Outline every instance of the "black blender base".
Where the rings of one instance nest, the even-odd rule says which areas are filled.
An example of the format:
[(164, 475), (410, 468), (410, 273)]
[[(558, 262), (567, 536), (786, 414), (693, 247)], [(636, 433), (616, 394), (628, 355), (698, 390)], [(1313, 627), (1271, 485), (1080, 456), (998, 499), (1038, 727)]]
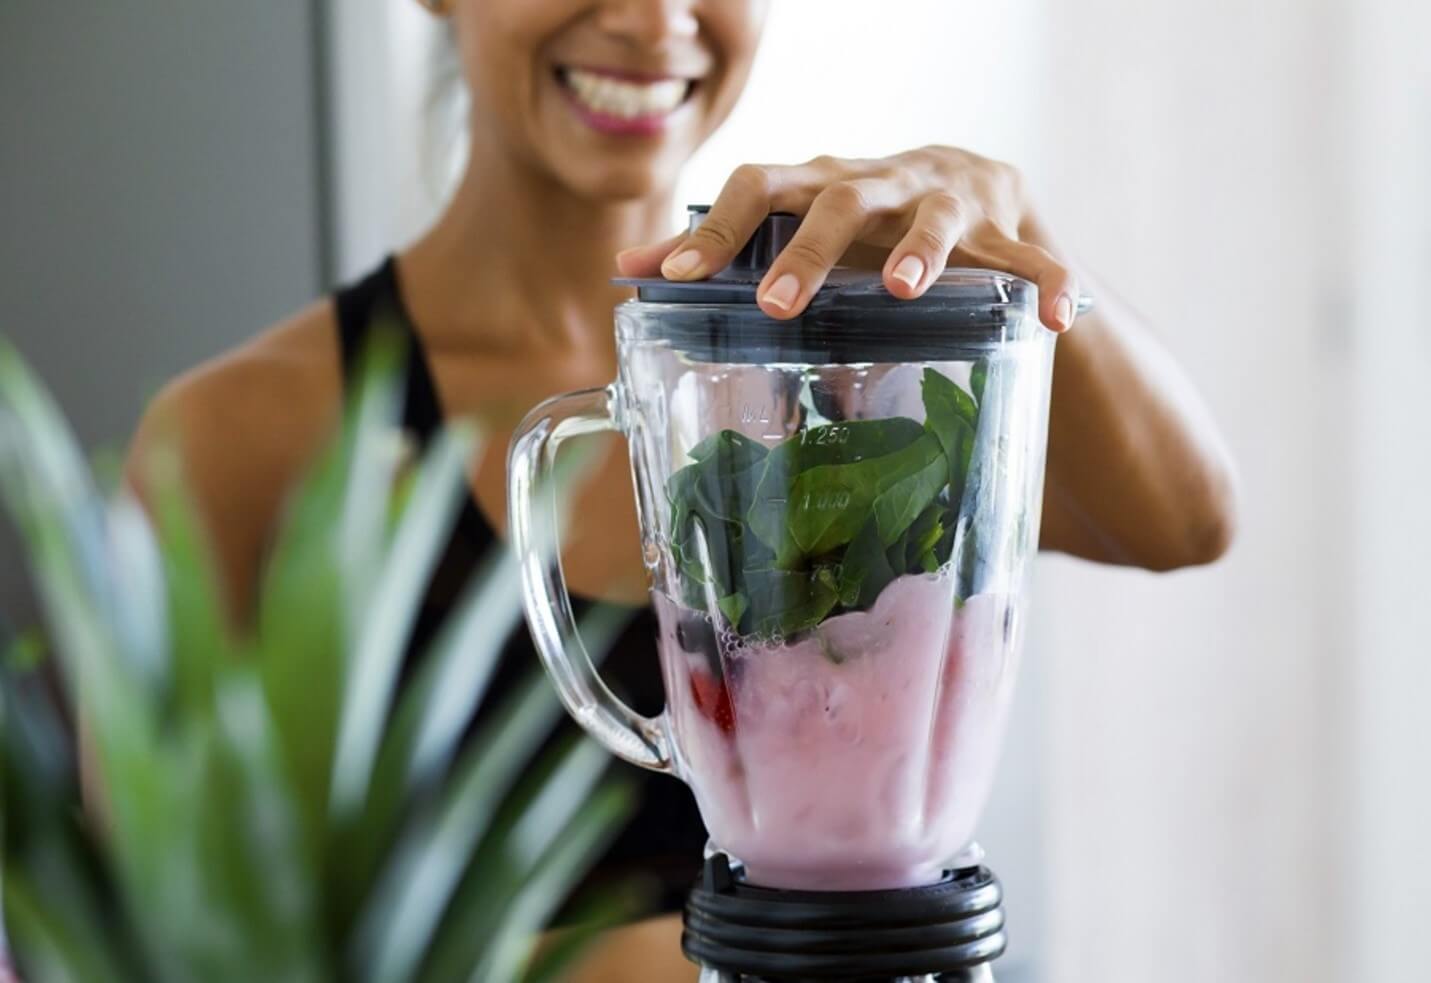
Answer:
[(937, 884), (907, 889), (851, 892), (786, 891), (759, 887), (737, 879), (725, 854), (715, 854), (706, 861), (701, 877), (686, 903), (682, 947), (687, 957), (704, 969), (702, 980), (723, 983), (810, 983), (829, 980), (844, 983), (887, 983), (894, 980), (941, 980), (947, 983), (984, 983), (992, 980), (989, 964), (1006, 949), (1001, 887), (988, 868), (978, 867), (950, 872)]

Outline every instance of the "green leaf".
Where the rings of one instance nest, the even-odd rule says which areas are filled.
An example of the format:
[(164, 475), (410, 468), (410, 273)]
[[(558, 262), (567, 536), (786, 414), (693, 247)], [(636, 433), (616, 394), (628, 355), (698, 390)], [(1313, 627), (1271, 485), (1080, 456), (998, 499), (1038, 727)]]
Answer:
[[(630, 790), (623, 781), (596, 785), (609, 766), (609, 757), (586, 739), (567, 739), (541, 758), (529, 777), (508, 800), (485, 837), (452, 902), (450, 914), (421, 976), (430, 980), (514, 980), (537, 932), (571, 890), (571, 873), (581, 871), (615, 832), (612, 823), (627, 816), (631, 803)], [(567, 875), (551, 879), (555, 870), (567, 870)], [(573, 868), (568, 861), (584, 858)]]
[(929, 439), (926, 443), (923, 438), (920, 443), (926, 448), (926, 459), (917, 471), (900, 478), (880, 493), (873, 503), (873, 511), (881, 542), (887, 545), (898, 539), (933, 502), (944, 488), (948, 479), (948, 465), (937, 440)]
[(217, 933), (206, 959), (214, 966), (206, 978), (296, 980), (320, 980), (332, 975), (322, 963), (322, 950), (310, 943), (320, 933), (317, 871), (307, 851), (300, 822), (275, 745), (272, 722), (257, 679), (249, 672), (226, 673), (216, 693), (216, 726), (205, 745), (196, 798), (196, 865), (202, 874), (205, 889), (203, 903), (227, 922), (228, 932)]
[(214, 675), (235, 656), (221, 602), (217, 575), (212, 564), (212, 550), (196, 508), (183, 486), (178, 459), (172, 452), (162, 452), (147, 463), (145, 481), (155, 522), (167, 601), (173, 681), (180, 713), (206, 715), (212, 714)]
[(943, 469), (939, 442), (923, 433), (919, 438), (895, 452), (849, 464), (816, 466), (800, 474), (793, 485), (787, 516), (791, 536), (806, 556), (822, 555), (848, 543), (859, 531), (884, 494), (892, 493), (883, 506), (880, 526), (881, 538), (891, 542), (917, 515), (943, 484), (935, 485), (929, 494), (930, 474)]
[(549, 932), (540, 953), (522, 979), (524, 983), (557, 983), (568, 978), (568, 969), (595, 941), (608, 931), (635, 921), (652, 906), (652, 902), (638, 884), (632, 883), (619, 888), (600, 892), (573, 905), (568, 923)]
[(936, 417), (936, 433), (946, 419), (956, 417), (961, 419), (971, 428), (977, 427), (978, 407), (974, 399), (956, 384), (935, 369), (927, 367), (922, 375), (922, 394), (928, 416)]
[(978, 425), (978, 409), (973, 399), (954, 383), (932, 368), (926, 368), (923, 376), (922, 389), (926, 412), (926, 428), (938, 438), (948, 460), (948, 478), (951, 502), (956, 504), (961, 500)]
[(941, 504), (935, 503), (926, 508), (910, 528), (904, 559), (905, 569), (933, 572), (941, 567), (949, 558), (947, 550), (941, 554), (941, 544), (947, 542), (952, 549), (952, 538), (945, 537), (945, 523), (952, 520), (949, 510)]
[[(96, 784), (104, 793), (103, 824), (82, 817), (65, 727), (28, 693), (20, 708), (10, 666), (0, 666), (5, 869), (3, 889), (10, 940), (31, 980), (300, 981), (368, 976), (374, 961), (331, 965), (381, 938), (424, 959), (436, 938), (465, 937), (462, 900), (474, 895), (496, 913), (459, 975), (485, 979), (516, 970), (535, 931), (617, 828), (624, 811), (610, 806), (622, 790), (590, 792), (607, 758), (590, 747), (547, 775), (530, 770), (531, 755), (561, 712), (547, 681), (537, 675), (456, 751), (517, 611), (511, 565), (495, 558), (391, 715), (392, 684), (374, 686), (373, 713), (344, 734), (382, 749), (352, 816), (329, 823), (335, 740), (348, 649), (378, 677), (388, 672), (430, 568), (424, 561), (446, 512), (436, 476), (424, 470), (405, 491), (395, 489), (390, 426), (398, 404), (390, 378), (372, 391), (361, 420), (347, 419), (340, 444), (321, 461), (289, 510), (265, 572), (252, 642), (229, 640), (202, 533), (175, 468), (155, 510), (164, 533), (156, 542), (133, 501), (105, 507), (57, 410), (0, 343), (0, 499), (15, 512), (44, 606), (57, 663), (93, 745)], [(339, 875), (370, 812), (385, 816), (365, 862), (383, 875), (359, 880), (353, 897)], [(599, 607), (581, 625), (586, 645), (599, 655), (627, 615)], [(516, 826), (493, 825), (505, 803), (523, 803)], [(171, 676), (170, 658), (190, 659)], [(486, 860), (469, 863), (479, 843)]]
[(120, 983), (128, 978), (122, 969), (122, 961), (97, 931), (97, 909), (87, 906), (87, 910), (67, 910), (46, 902), (43, 889), (22, 872), (8, 869), (3, 884), (5, 920), (17, 950), (24, 954), (30, 980), (42, 981), (72, 981), (76, 983)]
[(744, 593), (737, 592), (720, 598), (717, 603), (721, 612), (732, 625), (739, 625), (741, 620), (749, 606), (749, 602)]
[(474, 445), (474, 435), (466, 428), (450, 428), (441, 435), (425, 461), (383, 567), (355, 645), (347, 676), (334, 755), (330, 808), (341, 815), (358, 807), (364, 800), (407, 643), (422, 597), (467, 491), (466, 470)]
[(970, 373), (970, 385), (975, 400), (982, 406), (990, 360), (981, 357), (972, 367)]
[[(463, 752), (435, 807), (408, 824), (387, 856), (387, 863), (356, 922), (354, 951), (348, 953), (352, 966), (369, 967), (362, 978), (403, 979), (440, 929), (450, 901), (468, 863), (515, 783), (520, 779), (531, 758), (561, 715), (560, 705), (549, 681), (539, 669), (494, 709)], [(578, 632), (593, 656), (605, 652), (631, 616), (628, 610), (599, 605), (583, 616)]]
[(517, 558), (511, 550), (498, 550), (489, 555), (404, 689), (378, 757), (365, 808), (355, 824), (340, 836), (341, 862), (333, 866), (335, 889), (344, 897), (352, 897), (354, 905), (367, 894), (394, 839), (405, 810), (438, 789), (494, 673), (510, 635), (521, 617), (520, 581)]
[(6, 671), (20, 673), (30, 672), (38, 668), (44, 663), (47, 652), (46, 641), (42, 632), (37, 628), (31, 628), (6, 642), (0, 659)]
[(765, 446), (729, 429), (708, 437), (689, 453), (695, 462), (677, 471), (666, 484), (672, 507), (672, 542), (678, 566), (690, 584), (714, 583), (722, 597), (739, 590), (739, 570), (748, 563), (749, 546), (759, 547), (758, 543), (748, 543), (743, 534), (742, 519), (754, 498), (755, 487), (766, 452)]
[(722, 470), (728, 473), (735, 473), (755, 466), (763, 460), (769, 451), (764, 445), (736, 431), (726, 429), (707, 437), (688, 452), (689, 458), (699, 463), (718, 461)]
[(505, 916), (495, 935), (494, 941), (470, 979), (474, 983), (515, 979), (529, 957), (541, 926), (547, 923), (565, 898), (572, 880), (591, 865), (615, 837), (615, 832), (633, 810), (635, 796), (627, 784), (609, 784), (597, 792), (536, 858), (537, 862), (505, 910)]
[(338, 564), (333, 519), (341, 505), (344, 468), (332, 454), (301, 489), (276, 542), (261, 585), (257, 630), (252, 655), (261, 679), (280, 748), (315, 858), (319, 855), (327, 821), (331, 766), (343, 672), (344, 627), (341, 570)]
[(437, 811), (410, 825), (390, 856), (390, 860), (358, 922), (354, 965), (372, 967), (367, 977), (376, 980), (404, 979), (413, 971), (441, 922), (442, 916), (468, 862), (527, 761), (558, 718), (559, 705), (546, 677), (537, 673), (501, 705), (491, 719), (479, 729)]
[(823, 566), (808, 572), (795, 572), (773, 569), (747, 571), (750, 604), (749, 617), (750, 630), (757, 635), (788, 638), (814, 627), (830, 613), (839, 601), (841, 592), (838, 576), (833, 567)]
[(871, 519), (849, 545), (842, 560), (839, 591), (841, 604), (850, 609), (867, 609), (883, 590), (899, 574), (889, 563), (875, 520)]
[(332, 768), (346, 663), (345, 652), (362, 630), (359, 620), (367, 614), (387, 544), (395, 474), (400, 464), (397, 436), (402, 399), (402, 344), (399, 330), (390, 325), (376, 327), (346, 404), (341, 431), (291, 495), (261, 579), (254, 649), (276, 733), (315, 860), (322, 863), (328, 829)]
[(797, 567), (804, 556), (825, 551), (853, 538), (878, 492), (877, 477), (880, 466), (871, 463), (908, 447), (920, 438), (924, 429), (913, 420), (898, 417), (880, 420), (857, 421), (813, 427), (778, 445), (768, 454), (745, 524), (775, 556), (775, 566), (785, 570)]

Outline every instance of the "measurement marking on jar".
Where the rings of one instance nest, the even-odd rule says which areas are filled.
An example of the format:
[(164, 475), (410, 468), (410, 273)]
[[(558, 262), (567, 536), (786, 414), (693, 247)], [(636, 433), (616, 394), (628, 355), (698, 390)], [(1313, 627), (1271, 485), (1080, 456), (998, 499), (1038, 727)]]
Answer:
[(800, 510), (809, 511), (843, 510), (849, 508), (852, 498), (851, 493), (845, 489), (839, 489), (812, 493), (806, 493), (800, 503)]
[(829, 425), (804, 431), (801, 436), (802, 442), (808, 445), (819, 446), (835, 446), (847, 443), (852, 432), (848, 426), (836, 425)]

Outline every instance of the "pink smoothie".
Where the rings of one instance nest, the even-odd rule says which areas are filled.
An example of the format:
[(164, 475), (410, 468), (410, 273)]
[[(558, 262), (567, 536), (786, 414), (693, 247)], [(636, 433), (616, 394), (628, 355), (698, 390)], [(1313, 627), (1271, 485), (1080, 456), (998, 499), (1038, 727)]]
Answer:
[(944, 867), (969, 843), (990, 786), (1013, 680), (1021, 625), (1006, 596), (975, 595), (956, 611), (947, 575), (909, 575), (890, 583), (870, 610), (839, 615), (796, 641), (780, 644), (721, 637), (715, 643), (724, 679), (712, 672), (713, 653), (687, 652), (677, 624), (698, 616), (660, 595), (655, 600), (661, 627), (660, 645), (678, 766), (693, 789), (713, 843), (743, 862), (752, 883), (791, 889), (859, 890), (909, 886), (936, 881)]

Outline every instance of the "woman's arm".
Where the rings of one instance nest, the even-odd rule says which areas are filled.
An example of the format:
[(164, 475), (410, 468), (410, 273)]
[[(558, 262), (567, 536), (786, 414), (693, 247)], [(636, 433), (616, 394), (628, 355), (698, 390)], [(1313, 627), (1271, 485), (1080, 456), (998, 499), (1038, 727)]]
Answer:
[(1194, 386), (1140, 318), (1107, 289), (1081, 273), (1082, 284), (1095, 295), (1097, 307), (1056, 343), (1041, 543), (1042, 547), (1101, 562), (1164, 570), (1212, 562), (1227, 552), (1236, 526), (1235, 470), (1227, 446)]

